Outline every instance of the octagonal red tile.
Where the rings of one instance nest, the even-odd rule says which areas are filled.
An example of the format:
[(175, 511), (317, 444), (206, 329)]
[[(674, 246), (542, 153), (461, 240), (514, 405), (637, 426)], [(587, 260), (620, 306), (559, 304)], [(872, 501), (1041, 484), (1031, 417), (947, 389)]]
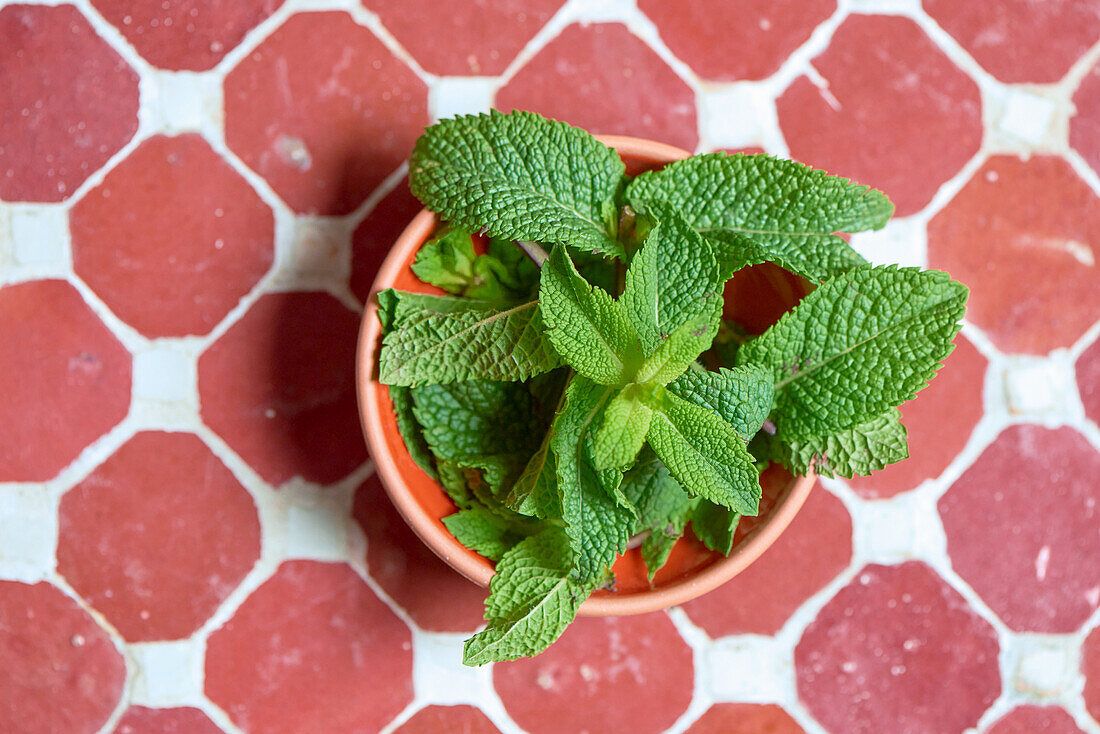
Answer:
[(1100, 64), (1096, 64), (1082, 80), (1071, 101), (1076, 112), (1070, 121), (1070, 143), (1082, 156), (1095, 172), (1100, 173)]
[(992, 627), (967, 605), (964, 599), (923, 562), (914, 561), (895, 566), (868, 565), (817, 614), (794, 651), (799, 696), (813, 716), (832, 734), (855, 732), (929, 732), (957, 734), (974, 725), (1001, 691), (997, 636)]
[(148, 337), (207, 334), (261, 278), (273, 261), (274, 218), (271, 212), (254, 191), (197, 133), (176, 137), (156, 136), (145, 141), (72, 208), (70, 223), (75, 270), (120, 318)]
[(58, 569), (75, 590), (101, 612), (128, 641), (140, 641), (185, 638), (201, 626), (240, 582), (260, 556), (260, 525), (252, 498), (216, 456), (192, 433), (139, 432), (63, 497), (60, 505)]
[(159, 709), (136, 706), (131, 706), (113, 729), (113, 734), (221, 734), (221, 730), (200, 709), (189, 707)]
[(1087, 416), (1096, 423), (1100, 424), (1100, 339), (1098, 339), (1079, 356), (1076, 365), (1077, 382), (1080, 396)]
[(426, 86), (369, 31), (343, 12), (296, 13), (226, 76), (225, 87), (226, 144), (263, 178), (297, 212), (338, 215), (350, 212), (409, 155), (414, 141), (428, 122)]
[(851, 15), (836, 29), (828, 49), (811, 62), (827, 86), (820, 89), (805, 75), (796, 79), (777, 101), (778, 119), (792, 158), (883, 190), (894, 201), (899, 216), (909, 215), (925, 207), (942, 184), (955, 175), (979, 149), (982, 131), (979, 88), (938, 49), (913, 20), (898, 16)]
[(312, 731), (337, 734), (378, 730), (394, 718), (413, 698), (411, 632), (347, 565), (308, 561), (283, 562), (273, 577), (254, 591), (225, 625), (211, 634), (206, 649), (205, 692), (242, 730), (276, 734)]
[(999, 719), (987, 730), (987, 734), (1084, 734), (1069, 714), (1063, 709), (1056, 706), (1023, 705), (1014, 709)]
[(1086, 707), (1093, 718), (1100, 722), (1100, 627), (1096, 627), (1085, 640), (1082, 647), (1082, 662), (1081, 669), (1085, 679), (1083, 695)]
[[(440, 75), (463, 76), (493, 76), (501, 74), (528, 42), (563, 4), (564, 0), (454, 0), (443, 4), (431, 0), (363, 0), (366, 7), (378, 14), (385, 26), (426, 71)], [(431, 33), (427, 29), (444, 26), (450, 30), (445, 34)]]
[(518, 725), (532, 734), (585, 731), (594, 734), (625, 732), (645, 734), (665, 731), (688, 708), (693, 692), (693, 672), (692, 653), (664, 612), (628, 617), (578, 618), (548, 650), (535, 658), (494, 665), (493, 683), (506, 709)]
[(443, 732), (452, 732), (456, 734), (499, 734), (499, 730), (480, 709), (469, 705), (441, 706), (436, 705), (423, 708), (395, 730), (393, 734), (439, 734)]
[(446, 565), (414, 533), (396, 510), (386, 494), (377, 475), (373, 475), (356, 490), (352, 513), (367, 537), (367, 561), (369, 574), (421, 629), (440, 632), (473, 632), (483, 624), (483, 612), (487, 592)]
[(698, 142), (694, 96), (690, 88), (643, 42), (620, 23), (569, 26), (534, 57), (496, 94), (495, 107), (504, 111), (515, 109), (531, 110), (575, 125), (597, 134), (622, 134), (665, 142), (691, 150)]
[(685, 734), (803, 734), (804, 730), (791, 717), (787, 712), (777, 705), (721, 703), (712, 706), (693, 724), (686, 730)]
[(836, 10), (836, 0), (797, 0), (777, 3), (772, 0), (742, 0), (734, 4), (723, 0), (689, 0), (673, 3), (657, 0), (639, 0), (639, 7), (656, 23), (661, 38), (675, 54), (703, 78), (721, 81), (760, 80), (774, 73), (794, 50), (807, 41), (815, 28)]
[(802, 509), (778, 540), (756, 561), (735, 578), (711, 592), (682, 606), (690, 618), (715, 638), (733, 634), (776, 634), (798, 608), (849, 565), (852, 551), (852, 523), (849, 514), (839, 499), (818, 485), (814, 488)]
[(0, 88), (4, 102), (0, 106), (0, 200), (53, 202), (64, 200), (91, 174), (100, 168), (135, 134), (138, 124), (138, 75), (102, 40), (72, 4), (55, 7), (12, 5), (0, 9)]
[(5, 662), (0, 668), (0, 732), (64, 732), (68, 734), (92, 733), (99, 730), (114, 710), (122, 693), (126, 675), (123, 658), (107, 635), (77, 603), (46, 582), (32, 585), (0, 580), (0, 658)]
[(352, 240), (352, 262), (350, 284), (352, 291), (360, 301), (365, 303), (379, 267), (400, 234), (411, 220), (424, 207), (409, 191), (407, 178), (379, 201), (354, 232)]
[(1064, 76), (1076, 60), (1100, 38), (1100, 6), (1091, 0), (1046, 0), (1038, 3), (1027, 0), (1002, 0), (994, 4), (958, 2), (954, 0), (923, 0), (924, 9), (991, 74), (1006, 83), (1055, 83)]
[(989, 159), (945, 208), (928, 224), (928, 255), (930, 266), (944, 269), (971, 288), (967, 319), (981, 327), (1001, 351), (1040, 354), (1071, 344), (1094, 322), (1100, 307), (1100, 270), (1094, 266), (1096, 255), (1091, 244), (1100, 240), (1100, 200), (1064, 159), (1052, 156), (1034, 156), (1026, 161), (1014, 156), (995, 156)]
[(86, 447), (122, 420), (127, 414), (130, 401), (131, 356), (86, 305), (77, 291), (63, 280), (27, 282), (0, 288), (0, 357), (0, 374), (5, 378), (4, 398), (0, 402), (0, 481), (44, 481), (56, 475)]
[(278, 485), (297, 475), (325, 485), (339, 480), (368, 458), (359, 426), (354, 383), (354, 360), (359, 318), (327, 293), (295, 293), (268, 294), (257, 301), (245, 315), (201, 355), (197, 364), (202, 419), (268, 482)]
[(1031, 425), (1020, 425), (1008, 427), (938, 502), (953, 567), (1009, 626), (1016, 631), (1067, 633), (1075, 631), (1100, 605), (1100, 487), (1095, 480), (1100, 474), (1100, 454), (1074, 429), (1067, 427), (1053, 430)]
[(955, 340), (956, 347), (930, 384), (912, 400), (901, 407), (902, 421), (906, 428), (910, 455), (908, 459), (889, 466), (867, 477), (856, 477), (847, 482), (857, 493), (868, 499), (887, 498), (916, 487), (924, 480), (940, 476), (967, 443), (984, 410), (982, 392), (988, 360), (961, 333)]
[(165, 69), (200, 71), (213, 68), (230, 50), (237, 46), (249, 31), (269, 16), (282, 4), (283, 0), (239, 0), (229, 3), (212, 0), (186, 0), (169, 3), (154, 3), (135, 0), (91, 0), (92, 4), (135, 48), (151, 64)]

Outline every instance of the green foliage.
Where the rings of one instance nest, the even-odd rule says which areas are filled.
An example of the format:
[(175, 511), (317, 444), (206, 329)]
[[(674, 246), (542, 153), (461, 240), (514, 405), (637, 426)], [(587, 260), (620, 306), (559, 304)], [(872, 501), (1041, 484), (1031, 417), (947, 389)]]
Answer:
[(457, 295), (488, 301), (525, 301), (538, 284), (538, 269), (513, 242), (496, 238), (490, 241), (487, 254), (476, 255), (470, 233), (460, 228), (447, 227), (422, 246), (412, 267), (414, 274), (423, 281)]
[(909, 457), (905, 428), (900, 421), (900, 414), (895, 407), (885, 413), (853, 427), (830, 435), (813, 437), (803, 440), (794, 440), (785, 443), (774, 439), (770, 441), (772, 458), (785, 466), (793, 473), (800, 475), (812, 470), (821, 476), (851, 478), (858, 475), (864, 476)]

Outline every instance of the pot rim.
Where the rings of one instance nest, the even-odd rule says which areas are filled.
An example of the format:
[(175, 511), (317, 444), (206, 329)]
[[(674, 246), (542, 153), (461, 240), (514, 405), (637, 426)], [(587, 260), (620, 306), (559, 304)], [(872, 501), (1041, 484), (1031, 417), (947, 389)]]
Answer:
[[(412, 219), (393, 245), (377, 273), (365, 308), (357, 345), (356, 388), (361, 425), (375, 469), (388, 496), (411, 529), (437, 556), (469, 580), (487, 589), (494, 570), (489, 561), (471, 553), (435, 521), (415, 499), (389, 449), (382, 427), (384, 418), (379, 412), (378, 391), (385, 388), (373, 376), (377, 345), (381, 335), (376, 293), (391, 286), (405, 266), (411, 253), (420, 247), (439, 221), (434, 213), (425, 208)], [(579, 614), (585, 616), (616, 616), (652, 612), (686, 602), (712, 590), (731, 579), (750, 565), (772, 545), (801, 508), (814, 484), (813, 472), (793, 480), (767, 520), (759, 524), (730, 555), (719, 559), (699, 572), (656, 589), (620, 595), (590, 596), (580, 607)], [(626, 136), (601, 135), (597, 138), (623, 155), (649, 163), (667, 163), (689, 157), (688, 151), (663, 143)]]

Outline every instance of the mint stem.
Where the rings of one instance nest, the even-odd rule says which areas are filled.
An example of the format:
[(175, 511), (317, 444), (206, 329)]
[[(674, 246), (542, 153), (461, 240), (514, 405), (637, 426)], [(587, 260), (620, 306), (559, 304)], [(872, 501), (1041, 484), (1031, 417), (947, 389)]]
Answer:
[(547, 253), (538, 243), (527, 241), (516, 241), (516, 243), (533, 262), (541, 269), (548, 257)]

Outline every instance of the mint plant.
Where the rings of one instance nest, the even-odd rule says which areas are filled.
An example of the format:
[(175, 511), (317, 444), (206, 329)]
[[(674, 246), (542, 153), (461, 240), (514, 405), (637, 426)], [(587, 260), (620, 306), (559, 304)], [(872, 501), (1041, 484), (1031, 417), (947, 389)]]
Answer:
[[(440, 297), (388, 290), (378, 296), (384, 335), (378, 370), (393, 399), (398, 424), (413, 459), (439, 482), (459, 510), (443, 522), (462, 544), (497, 563), (485, 611), (486, 628), (465, 642), (464, 663), (474, 665), (538, 654), (559, 636), (591, 592), (614, 583), (609, 567), (635, 537), (652, 578), (686, 528), (714, 551), (729, 553), (740, 517), (757, 515), (761, 494), (759, 473), (772, 461), (794, 472), (845, 476), (869, 473), (908, 456), (897, 407), (925, 386), (948, 354), (964, 311), (968, 290), (941, 272), (869, 264), (836, 233), (881, 228), (894, 210), (883, 193), (796, 163), (763, 155), (703, 154), (630, 178), (616, 152), (583, 131), (524, 111), (448, 119), (428, 129), (416, 145), (409, 168), (412, 192), (446, 222), (420, 250), (412, 269), (420, 279), (449, 293)], [(741, 268), (773, 262), (817, 287), (759, 338), (722, 318), (722, 287)]]

